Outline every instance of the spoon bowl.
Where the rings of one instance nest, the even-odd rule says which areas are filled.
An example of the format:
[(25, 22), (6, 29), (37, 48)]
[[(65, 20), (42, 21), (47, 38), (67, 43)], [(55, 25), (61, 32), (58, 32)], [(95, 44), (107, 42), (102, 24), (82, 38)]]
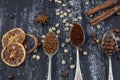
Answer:
[[(115, 40), (115, 43), (117, 44), (117, 42), (115, 38), (116, 38), (114, 33), (110, 31), (106, 32), (103, 36), (102, 41), (103, 44), (105, 38), (107, 35), (108, 34), (112, 36)], [(116, 45), (116, 46), (117, 46), (117, 45)]]

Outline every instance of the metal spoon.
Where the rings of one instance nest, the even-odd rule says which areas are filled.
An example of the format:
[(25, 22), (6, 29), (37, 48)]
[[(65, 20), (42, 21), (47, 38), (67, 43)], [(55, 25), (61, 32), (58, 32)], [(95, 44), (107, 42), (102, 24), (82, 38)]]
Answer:
[[(113, 75), (112, 67), (111, 56), (108, 56), (109, 62), (109, 71), (108, 80), (114, 80)], [(105, 33), (102, 39), (102, 44), (103, 42), (103, 41), (107, 34), (109, 34), (115, 39), (116, 45), (117, 47), (117, 41), (116, 41), (114, 33), (110, 31), (109, 31)]]
[(57, 53), (58, 49), (57, 49), (55, 53), (51, 54), (49, 54), (46, 52), (45, 52), (47, 56), (48, 54), (49, 59), (49, 63), (48, 70), (48, 75), (47, 80), (51, 80), (52, 79), (51, 76), (51, 70), (52, 60), (53, 56)]
[[(83, 79), (80, 66), (79, 53), (79, 47), (73, 44), (75, 46), (77, 54), (76, 64), (76, 68), (74, 80), (83, 80)], [(85, 35), (83, 27), (80, 26), (83, 32), (83, 39), (82, 44), (79, 45), (82, 46), (85, 40)]]
[[(53, 57), (57, 52), (59, 48), (59, 46), (58, 44), (56, 52), (51, 54), (48, 54), (45, 50), (43, 51), (47, 54), (45, 55), (48, 55), (49, 59), (49, 63), (48, 70), (48, 75), (47, 80), (51, 80), (52, 79), (51, 76), (51, 71), (52, 59)], [(57, 41), (59, 44), (58, 40), (57, 38)]]

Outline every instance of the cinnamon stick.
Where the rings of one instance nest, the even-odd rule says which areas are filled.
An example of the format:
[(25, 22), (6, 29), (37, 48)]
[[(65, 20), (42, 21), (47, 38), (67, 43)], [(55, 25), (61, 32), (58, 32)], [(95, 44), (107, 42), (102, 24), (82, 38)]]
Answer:
[(86, 10), (86, 13), (88, 16), (93, 14), (99, 11), (109, 7), (115, 4), (117, 4), (118, 1), (116, 0), (107, 0), (107, 1), (93, 8), (88, 10), (87, 12)]
[(120, 6), (117, 6), (113, 7), (113, 8), (108, 10), (95, 18), (89, 21), (90, 25), (92, 26), (96, 25), (102, 21), (108, 18), (114, 14), (115, 14), (120, 11)]

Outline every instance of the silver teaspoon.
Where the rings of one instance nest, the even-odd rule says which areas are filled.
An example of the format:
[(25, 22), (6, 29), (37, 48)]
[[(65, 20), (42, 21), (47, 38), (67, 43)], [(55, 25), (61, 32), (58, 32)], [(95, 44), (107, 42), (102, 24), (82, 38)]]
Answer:
[[(109, 62), (109, 69), (108, 80), (114, 80), (113, 76), (112, 65), (111, 56), (109, 54), (108, 58)], [(102, 39), (102, 45), (104, 41), (104, 40), (107, 35), (108, 34), (112, 36), (113, 39), (114, 37), (115, 41), (117, 47), (117, 41), (116, 41), (114, 33), (110, 31), (109, 31), (105, 33)]]
[[(79, 59), (79, 47), (82, 46), (85, 40), (85, 33), (84, 33), (84, 30), (83, 27), (80, 26), (81, 25), (75, 24), (74, 27), (72, 28), (71, 34), (70, 34), (70, 39), (72, 44), (73, 44), (75, 47), (76, 48), (76, 52), (77, 52), (77, 59), (76, 59), (76, 71), (75, 71), (75, 77), (74, 77), (74, 80), (83, 80), (82, 73), (81, 73), (81, 68), (80, 68), (80, 59)], [(74, 44), (74, 42), (72, 41), (72, 37), (71, 36), (72, 34), (74, 34), (74, 35), (78, 35), (78, 34), (74, 34), (74, 33), (72, 33), (72, 32), (74, 32), (74, 29), (75, 27), (79, 27), (78, 29), (81, 29), (80, 31), (82, 31), (83, 34), (81, 36), (83, 36), (83, 40), (82, 40), (82, 43), (79, 44), (79, 46), (78, 45)], [(80, 35), (79, 35), (80, 36)]]
[[(57, 47), (56, 51), (53, 53), (48, 53), (46, 49), (44, 48), (45, 40), (43, 43), (43, 48), (46, 54), (47, 56), (48, 54), (49, 60), (48, 73), (48, 75), (47, 80), (52, 80), (51, 75), (51, 71), (52, 59), (53, 57), (57, 52), (59, 48), (59, 45)], [(46, 38), (49, 37), (50, 39), (50, 36), (48, 36), (49, 34), (53, 34), (53, 36), (57, 36), (53, 33), (55, 32), (50, 32), (47, 34)], [(49, 42), (52, 43), (51, 45), (48, 45), (48, 42), (47, 45), (46, 47), (52, 46), (53, 43), (53, 41)], [(57, 43), (59, 44), (58, 39), (56, 38)], [(47, 47), (47, 49), (48, 49), (48, 48)]]

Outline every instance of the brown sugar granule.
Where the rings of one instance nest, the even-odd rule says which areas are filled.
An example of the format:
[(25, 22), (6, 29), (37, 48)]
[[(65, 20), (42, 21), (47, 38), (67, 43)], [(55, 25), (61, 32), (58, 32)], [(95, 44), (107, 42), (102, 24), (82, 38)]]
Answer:
[(54, 32), (49, 32), (44, 40), (43, 44), (43, 48), (45, 51), (46, 52), (49, 54), (51, 54), (55, 53), (58, 47), (58, 40)]
[(72, 44), (78, 47), (83, 43), (84, 38), (84, 34), (83, 30), (80, 26), (79, 24), (74, 24), (74, 25), (71, 32), (70, 36), (71, 42)]

